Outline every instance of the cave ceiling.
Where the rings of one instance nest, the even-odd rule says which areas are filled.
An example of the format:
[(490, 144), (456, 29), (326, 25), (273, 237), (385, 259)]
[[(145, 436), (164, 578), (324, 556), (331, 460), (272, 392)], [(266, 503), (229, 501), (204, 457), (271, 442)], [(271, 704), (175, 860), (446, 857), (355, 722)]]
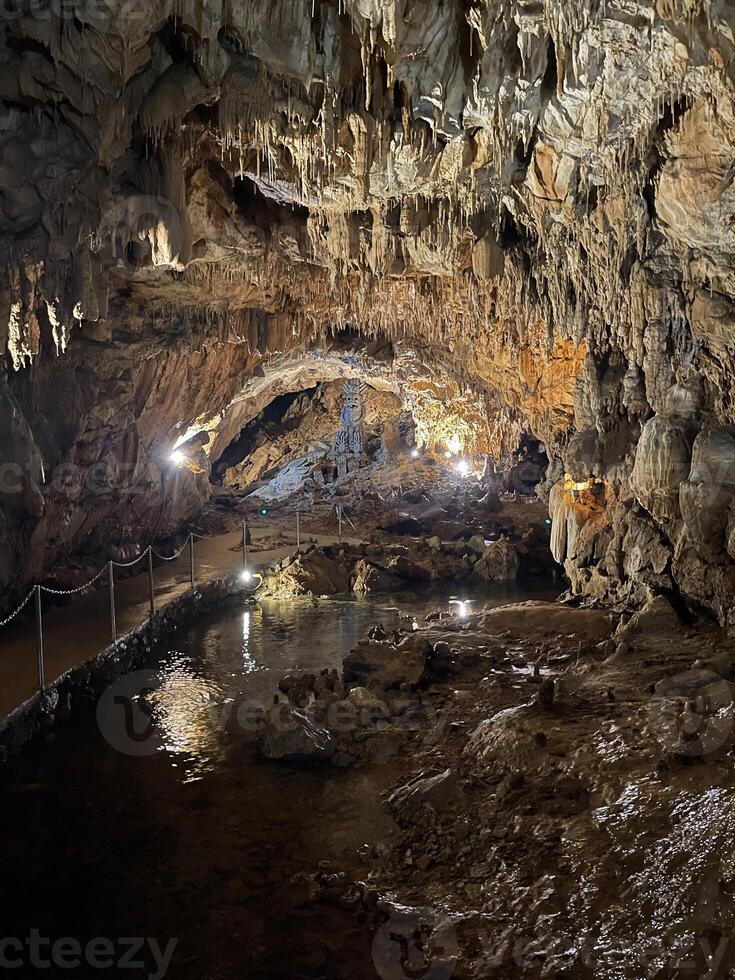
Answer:
[[(115, 335), (133, 306), (226, 320), (237, 338), (239, 313), (255, 309), (311, 341), (350, 323), (366, 334), (438, 343), (453, 369), (508, 387), (507, 366), (494, 375), (497, 352), (513, 349), (521, 386), (554, 387), (523, 376), (522, 360), (565, 359), (577, 376), (584, 353), (614, 355), (635, 371), (654, 359), (671, 325), (686, 324), (679, 357), (700, 354), (714, 372), (727, 337), (732, 282), (732, 6), (721, 2), (527, 2), (370, 0), (137, 3), (132, 0), (23, 3), (4, 21), (0, 194), (0, 229), (7, 272), (0, 337), (16, 369), (30, 362), (45, 331), (63, 348), (77, 332), (101, 343)], [(643, 374), (654, 407), (670, 380), (657, 364)], [(547, 396), (568, 423), (574, 377)]]
[[(502, 453), (515, 446), (522, 431), (532, 431), (571, 472), (590, 472), (627, 491), (642, 426), (671, 416), (672, 392), (687, 387), (698, 406), (696, 431), (731, 425), (735, 286), (733, 65), (735, 6), (728, 0), (266, 0), (43, 0), (7, 4), (2, 18), (0, 133), (0, 333), (4, 458), (25, 460), (21, 499), (8, 504), (40, 521), (49, 498), (41, 475), (60, 462), (117, 451), (155, 483), (158, 448), (199, 422), (226, 420), (215, 440), (226, 441), (253, 378), (301, 355), (328, 356), (333, 339), (348, 329), (365, 343), (391, 343), (397, 363), (383, 380), (431, 416), (437, 438), (446, 422), (437, 406), (451, 404), (451, 427), (464, 426), (469, 451)], [(651, 488), (640, 486), (635, 500), (644, 507)], [(661, 469), (639, 467), (655, 485)], [(72, 394), (52, 404), (62, 382)]]

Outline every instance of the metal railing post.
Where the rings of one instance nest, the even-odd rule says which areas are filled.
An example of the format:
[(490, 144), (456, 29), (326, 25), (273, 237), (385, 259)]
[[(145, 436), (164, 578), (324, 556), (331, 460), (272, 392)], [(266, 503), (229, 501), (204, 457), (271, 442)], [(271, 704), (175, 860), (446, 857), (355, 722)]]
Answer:
[(194, 541), (194, 533), (190, 532), (189, 540), (190, 560), (190, 580), (192, 591), (195, 587), (195, 564)]
[(248, 545), (247, 541), (248, 533), (248, 528), (247, 521), (243, 521), (242, 528), (242, 558), (243, 568), (247, 568), (248, 552)]
[(44, 653), (43, 634), (41, 591), (41, 586), (37, 585), (35, 589), (36, 624), (37, 626), (37, 659), (39, 690), (43, 691), (45, 687)]
[(149, 587), (150, 609), (150, 614), (152, 617), (155, 613), (155, 596), (154, 587), (153, 564), (153, 551), (152, 546), (148, 546), (148, 569)]
[(111, 560), (109, 563), (109, 580), (110, 602), (111, 635), (113, 644), (117, 642), (116, 618), (115, 601), (114, 568), (114, 564)]

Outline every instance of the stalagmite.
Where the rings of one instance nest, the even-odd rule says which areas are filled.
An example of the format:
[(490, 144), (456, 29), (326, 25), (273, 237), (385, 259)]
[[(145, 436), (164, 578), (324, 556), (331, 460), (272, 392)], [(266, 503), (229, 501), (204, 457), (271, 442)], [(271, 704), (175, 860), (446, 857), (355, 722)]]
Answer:
[[(134, 367), (121, 383), (135, 390), (111, 439), (142, 441), (146, 455), (171, 436), (140, 423), (145, 390), (165, 390), (165, 379), (137, 378), (137, 364), (190, 360), (242, 344), (244, 365), (297, 346), (319, 347), (344, 328), (425, 352), (433, 373), (423, 392), (413, 375), (405, 385), (423, 438), (437, 445), (457, 429), (471, 447), (500, 456), (515, 449), (525, 430), (544, 440), (554, 465), (607, 481), (616, 551), (631, 507), (667, 536), (671, 584), (706, 605), (727, 582), (718, 517), (716, 582), (683, 571), (707, 546), (701, 545), (704, 481), (688, 477), (696, 432), (735, 424), (730, 390), (735, 292), (726, 258), (735, 246), (726, 217), (735, 207), (731, 169), (734, 135), (728, 18), (716, 4), (684, 1), (631, 10), (599, 3), (409, 4), (374, 0), (228, 3), (221, 10), (179, 0), (127, 17), (122, 4), (110, 3), (97, 31), (73, 33), (54, 9), (47, 20), (16, 18), (3, 55), (7, 85), (0, 133), (3, 259), (7, 271), (0, 315), (8, 368), (41, 385), (48, 350), (73, 366), (76, 342), (97, 345), (101, 390), (117, 390), (108, 375), (119, 377), (105, 345), (124, 346)], [(61, 464), (98, 431), (82, 402), (51, 454)], [(666, 408), (669, 391), (701, 381), (701, 402), (690, 415)], [(217, 367), (203, 383), (224, 418), (232, 389)], [(177, 412), (184, 427), (202, 414), (201, 398), (182, 394)], [(597, 557), (611, 590), (617, 595), (619, 564)], [(453, 402), (444, 421), (434, 407), (443, 397)], [(561, 522), (554, 525), (559, 554), (563, 552)], [(715, 510), (726, 498), (709, 490)]]

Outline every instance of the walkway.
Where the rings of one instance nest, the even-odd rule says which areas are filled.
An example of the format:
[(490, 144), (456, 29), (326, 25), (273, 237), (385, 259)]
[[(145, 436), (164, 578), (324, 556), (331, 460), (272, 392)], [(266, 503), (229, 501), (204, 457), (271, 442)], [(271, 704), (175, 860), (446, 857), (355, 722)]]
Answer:
[[(90, 592), (75, 596), (63, 605), (51, 606), (45, 593), (43, 618), (46, 684), (50, 683), (68, 669), (90, 659), (108, 646), (111, 640), (109, 589), (105, 585)], [(32, 598), (25, 610), (11, 623), (0, 629), (0, 720), (37, 691), (36, 626)], [(195, 546), (195, 576), (197, 582), (204, 582), (232, 573), (242, 566), (241, 535), (239, 531), (208, 538), (197, 538)], [(146, 559), (140, 562), (141, 573), (115, 582), (117, 632), (119, 639), (149, 617), (149, 591)], [(188, 546), (176, 561), (157, 564), (154, 574), (156, 606), (161, 607), (191, 588)], [(295, 548), (295, 537), (292, 545), (266, 551), (251, 551), (248, 564), (255, 570), (263, 570), (273, 562), (292, 553)], [(320, 544), (336, 543), (336, 534), (308, 534), (308, 541)], [(253, 545), (272, 531), (251, 528)], [(344, 537), (345, 542), (356, 540)]]

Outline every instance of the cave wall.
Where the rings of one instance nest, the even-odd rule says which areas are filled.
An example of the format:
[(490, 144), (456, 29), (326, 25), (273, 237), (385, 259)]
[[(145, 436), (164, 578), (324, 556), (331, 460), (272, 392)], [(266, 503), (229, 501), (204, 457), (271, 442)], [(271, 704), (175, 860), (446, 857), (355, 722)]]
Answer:
[[(514, 447), (525, 430), (542, 440), (559, 470), (581, 483), (593, 475), (605, 483), (605, 507), (589, 515), (567, 498), (562, 511), (580, 527), (566, 558), (574, 591), (597, 596), (642, 598), (648, 588), (680, 590), (728, 620), (733, 592), (732, 384), (735, 300), (733, 210), (733, 6), (726, 0), (332, 0), (233, 0), (215, 5), (186, 0), (20, 5), (1, 25), (0, 208), (0, 348), (4, 353), (0, 425), (4, 458), (29, 472), (1, 513), (11, 547), (2, 576), (55, 506), (43, 477), (63, 460), (93, 459), (105, 439), (126, 462), (144, 455), (139, 478), (154, 495), (156, 434), (226, 409), (238, 393), (239, 358), (253, 371), (267, 351), (276, 357), (292, 348), (320, 350), (346, 325), (365, 338), (387, 336), (433, 376), (413, 375), (435, 432), (463, 426), (461, 413), (442, 418), (443, 383), (466, 402), (463, 431), (469, 452), (478, 429), (485, 447), (500, 454)], [(86, 524), (72, 515), (65, 543), (84, 537)], [(80, 370), (91, 375), (78, 392), (74, 379)], [(178, 323), (172, 335), (149, 324)]]
[[(245, 343), (224, 344), (219, 333), (196, 348), (188, 336), (192, 325), (175, 317), (162, 323), (142, 317), (136, 325), (131, 314), (126, 324), (131, 332), (125, 342), (92, 343), (81, 337), (61, 358), (44, 349), (26, 371), (9, 374), (0, 381), (0, 475), (0, 581), (12, 585), (39, 578), (81, 554), (96, 567), (109, 558), (125, 560), (154, 538), (165, 536), (198, 514), (211, 493), (206, 458), (197, 472), (171, 465), (170, 451), (193, 424), (203, 428), (218, 417), (260, 360)], [(201, 325), (202, 337), (212, 332)]]
[[(245, 425), (238, 435), (212, 464), (212, 480), (243, 491), (250, 488), (258, 481), (271, 478), (288, 463), (314, 453), (326, 462), (333, 449), (337, 432), (341, 429), (344, 400), (344, 382), (322, 382), (313, 388), (279, 395)], [(364, 413), (365, 464), (372, 462), (376, 451), (385, 446), (386, 453), (405, 454), (409, 445), (399, 439), (399, 422), (403, 420), (413, 433), (414, 423), (398, 394), (364, 385), (362, 396)]]

